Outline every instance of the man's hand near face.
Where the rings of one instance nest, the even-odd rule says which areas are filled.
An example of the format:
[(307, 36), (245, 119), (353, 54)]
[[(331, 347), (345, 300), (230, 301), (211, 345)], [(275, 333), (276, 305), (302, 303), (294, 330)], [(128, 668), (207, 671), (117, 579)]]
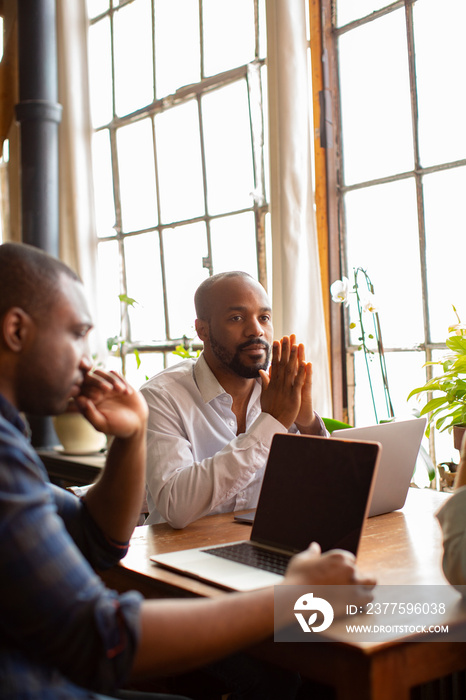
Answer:
[(305, 361), (305, 350), (303, 344), (296, 345), (296, 335), (291, 335), (274, 342), (271, 365), (267, 374), (264, 370), (260, 372), (263, 384), (263, 391), (261, 400), (262, 410), (272, 415), (288, 429), (294, 422), (300, 432), (304, 434), (321, 434), (321, 425), (314, 413), (312, 398), (312, 363)]
[(298, 347), (290, 342), (290, 338), (286, 336), (280, 341), (273, 341), (272, 359), (268, 374), (264, 370), (260, 370), (263, 386), (261, 401), (262, 410), (277, 419), (287, 429), (294, 423), (301, 409), (302, 399), (302, 391), (306, 378), (307, 369), (305, 363), (300, 363), (298, 357)]
[(115, 438), (108, 452), (105, 468), (95, 485), (90, 488), (85, 497), (87, 506), (92, 515), (103, 531), (112, 539), (121, 542), (127, 541), (138, 521), (144, 496), (146, 453), (146, 433), (148, 409), (145, 401), (141, 394), (129, 385), (124, 378), (113, 372), (106, 372), (98, 369), (85, 375), (81, 393), (75, 400), (81, 412), (95, 428)]
[(96, 429), (106, 434), (125, 439), (131, 437), (140, 430), (145, 430), (148, 411), (146, 403), (141, 394), (131, 387), (123, 377), (114, 372), (107, 372), (97, 369), (86, 374), (82, 387), (81, 394), (75, 399), (80, 411)]

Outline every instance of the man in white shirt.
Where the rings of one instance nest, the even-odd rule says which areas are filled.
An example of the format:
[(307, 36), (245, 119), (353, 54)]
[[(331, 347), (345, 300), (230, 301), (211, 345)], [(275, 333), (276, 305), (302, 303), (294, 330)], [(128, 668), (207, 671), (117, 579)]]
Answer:
[(312, 407), (312, 364), (305, 361), (304, 345), (296, 345), (294, 335), (273, 343), (273, 328), (270, 302), (263, 287), (244, 272), (228, 272), (210, 277), (201, 284), (195, 296), (197, 334), (205, 346), (198, 360), (186, 360), (154, 376), (141, 389), (149, 407), (147, 473), (148, 524), (166, 521), (176, 528), (182, 528), (204, 515), (256, 507), (270, 446), (275, 433), (298, 432), (326, 436), (325, 426)]

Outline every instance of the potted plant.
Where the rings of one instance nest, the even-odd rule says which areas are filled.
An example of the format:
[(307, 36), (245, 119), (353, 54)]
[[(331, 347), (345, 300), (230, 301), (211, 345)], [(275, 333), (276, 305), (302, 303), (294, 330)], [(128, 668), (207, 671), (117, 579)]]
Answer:
[(432, 425), (441, 432), (447, 429), (454, 434), (454, 447), (460, 449), (463, 435), (466, 429), (466, 328), (460, 321), (455, 307), (453, 307), (458, 323), (448, 328), (449, 334), (446, 340), (448, 351), (442, 359), (426, 363), (426, 365), (440, 365), (443, 370), (443, 374), (433, 377), (423, 386), (412, 390), (407, 398), (426, 392), (433, 395), (421, 410), (420, 415), (429, 415), (426, 433), (428, 437)]

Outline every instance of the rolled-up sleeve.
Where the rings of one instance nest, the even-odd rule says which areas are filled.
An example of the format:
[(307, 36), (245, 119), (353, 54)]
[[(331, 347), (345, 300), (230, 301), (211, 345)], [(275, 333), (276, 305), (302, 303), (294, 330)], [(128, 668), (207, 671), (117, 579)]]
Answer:
[(129, 542), (119, 542), (109, 538), (102, 532), (89, 513), (85, 500), (78, 498), (70, 492), (51, 484), (51, 487), (57, 510), (74, 542), (83, 554), (92, 567), (99, 570), (104, 570), (115, 564), (125, 556), (128, 550)]

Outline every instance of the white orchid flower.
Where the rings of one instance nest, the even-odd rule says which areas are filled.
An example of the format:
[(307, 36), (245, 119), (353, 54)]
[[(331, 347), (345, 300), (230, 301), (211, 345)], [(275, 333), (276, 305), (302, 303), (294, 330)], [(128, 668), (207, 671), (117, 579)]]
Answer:
[(372, 292), (368, 292), (361, 301), (362, 310), (371, 313), (375, 313), (378, 311), (378, 307), (375, 296)]
[(331, 284), (330, 291), (332, 296), (332, 300), (337, 303), (344, 303), (348, 307), (349, 303), (350, 283), (348, 277), (343, 277), (341, 280), (337, 280)]

